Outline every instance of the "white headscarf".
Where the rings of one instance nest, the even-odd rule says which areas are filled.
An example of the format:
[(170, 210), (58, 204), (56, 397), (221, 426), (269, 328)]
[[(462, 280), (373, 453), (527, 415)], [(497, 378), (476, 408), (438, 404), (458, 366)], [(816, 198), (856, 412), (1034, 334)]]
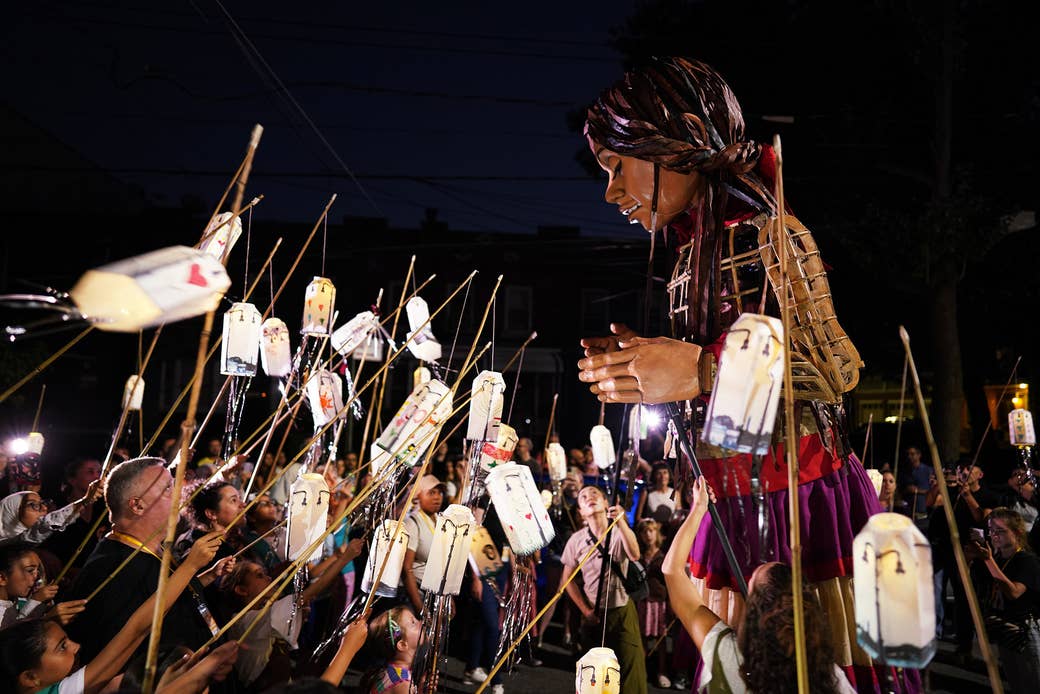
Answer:
[(20, 520), (21, 507), (27, 496), (33, 492), (24, 491), (11, 494), (0, 501), (0, 545), (16, 541), (22, 541), (37, 545), (42, 542), (54, 532), (63, 530), (71, 524), (75, 518), (76, 506), (72, 504), (51, 512), (40, 518), (32, 528), (27, 528)]
[(0, 541), (17, 537), (29, 530), (20, 521), (21, 508), (25, 500), (32, 492), (23, 491), (10, 494), (0, 501)]

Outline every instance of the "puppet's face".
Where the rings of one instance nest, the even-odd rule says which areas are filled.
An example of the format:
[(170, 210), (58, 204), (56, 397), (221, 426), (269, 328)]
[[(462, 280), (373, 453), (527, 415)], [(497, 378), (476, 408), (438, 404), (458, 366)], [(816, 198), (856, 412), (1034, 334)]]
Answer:
[(684, 174), (659, 167), (656, 228), (651, 230), (654, 189), (654, 166), (651, 162), (615, 153), (589, 140), (589, 144), (599, 164), (607, 173), (609, 178), (604, 197), (607, 202), (618, 206), (619, 212), (633, 224), (639, 224), (648, 231), (655, 231), (662, 228), (691, 206), (703, 191), (705, 179), (698, 173)]

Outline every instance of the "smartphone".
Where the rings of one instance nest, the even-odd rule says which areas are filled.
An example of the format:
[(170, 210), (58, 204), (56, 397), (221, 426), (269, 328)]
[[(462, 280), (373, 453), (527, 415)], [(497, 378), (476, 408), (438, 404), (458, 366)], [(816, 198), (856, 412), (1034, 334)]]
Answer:
[(971, 528), (970, 533), (971, 539), (981, 545), (985, 546), (986, 542), (984, 530), (979, 528)]

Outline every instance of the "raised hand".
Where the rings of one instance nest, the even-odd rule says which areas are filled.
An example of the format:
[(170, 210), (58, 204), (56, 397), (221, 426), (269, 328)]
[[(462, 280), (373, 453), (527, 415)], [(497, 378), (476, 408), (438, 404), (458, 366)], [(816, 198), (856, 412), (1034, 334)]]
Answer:
[(585, 356), (588, 357), (609, 352), (620, 350), (619, 342), (633, 339), (639, 336), (624, 323), (611, 323), (610, 328), (612, 335), (600, 337), (583, 338), (580, 342), (581, 346), (585, 348)]
[(663, 337), (647, 338), (636, 337), (619, 343), (621, 350), (601, 352), (578, 361), (579, 380), (592, 384), (589, 389), (602, 402), (655, 404), (692, 399), (701, 393), (698, 366), (702, 348), (697, 345)]
[(195, 541), (184, 561), (198, 570), (207, 566), (213, 559), (223, 540), (224, 535), (223, 531), (214, 531), (204, 535)]

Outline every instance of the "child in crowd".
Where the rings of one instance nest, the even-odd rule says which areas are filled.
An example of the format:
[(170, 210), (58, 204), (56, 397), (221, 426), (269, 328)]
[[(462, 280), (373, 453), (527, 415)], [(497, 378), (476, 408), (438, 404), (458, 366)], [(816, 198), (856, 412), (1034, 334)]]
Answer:
[(407, 694), (411, 687), (411, 666), (418, 646), (421, 629), (421, 622), (407, 605), (398, 605), (377, 616), (370, 622), (368, 642), (374, 644), (384, 660), (383, 664), (367, 673), (363, 679), (360, 691), (364, 694)]
[(77, 600), (58, 604), (48, 612), (45, 604), (54, 598), (58, 589), (57, 584), (45, 585), (41, 560), (31, 546), (24, 542), (0, 547), (0, 627), (5, 627), (27, 617), (44, 616), (57, 619), (66, 625), (76, 613), (84, 611), (86, 600)]
[(667, 602), (668, 598), (662, 570), (663, 559), (661, 525), (658, 521), (645, 517), (637, 524), (636, 531), (641, 553), (641, 562), (646, 570), (649, 593), (647, 598), (636, 603), (643, 635), (644, 650), (649, 657), (652, 648), (657, 654), (656, 685), (661, 688), (670, 688), (672, 683), (668, 675), (666, 662), (667, 646), (666, 636), (671, 620)]

